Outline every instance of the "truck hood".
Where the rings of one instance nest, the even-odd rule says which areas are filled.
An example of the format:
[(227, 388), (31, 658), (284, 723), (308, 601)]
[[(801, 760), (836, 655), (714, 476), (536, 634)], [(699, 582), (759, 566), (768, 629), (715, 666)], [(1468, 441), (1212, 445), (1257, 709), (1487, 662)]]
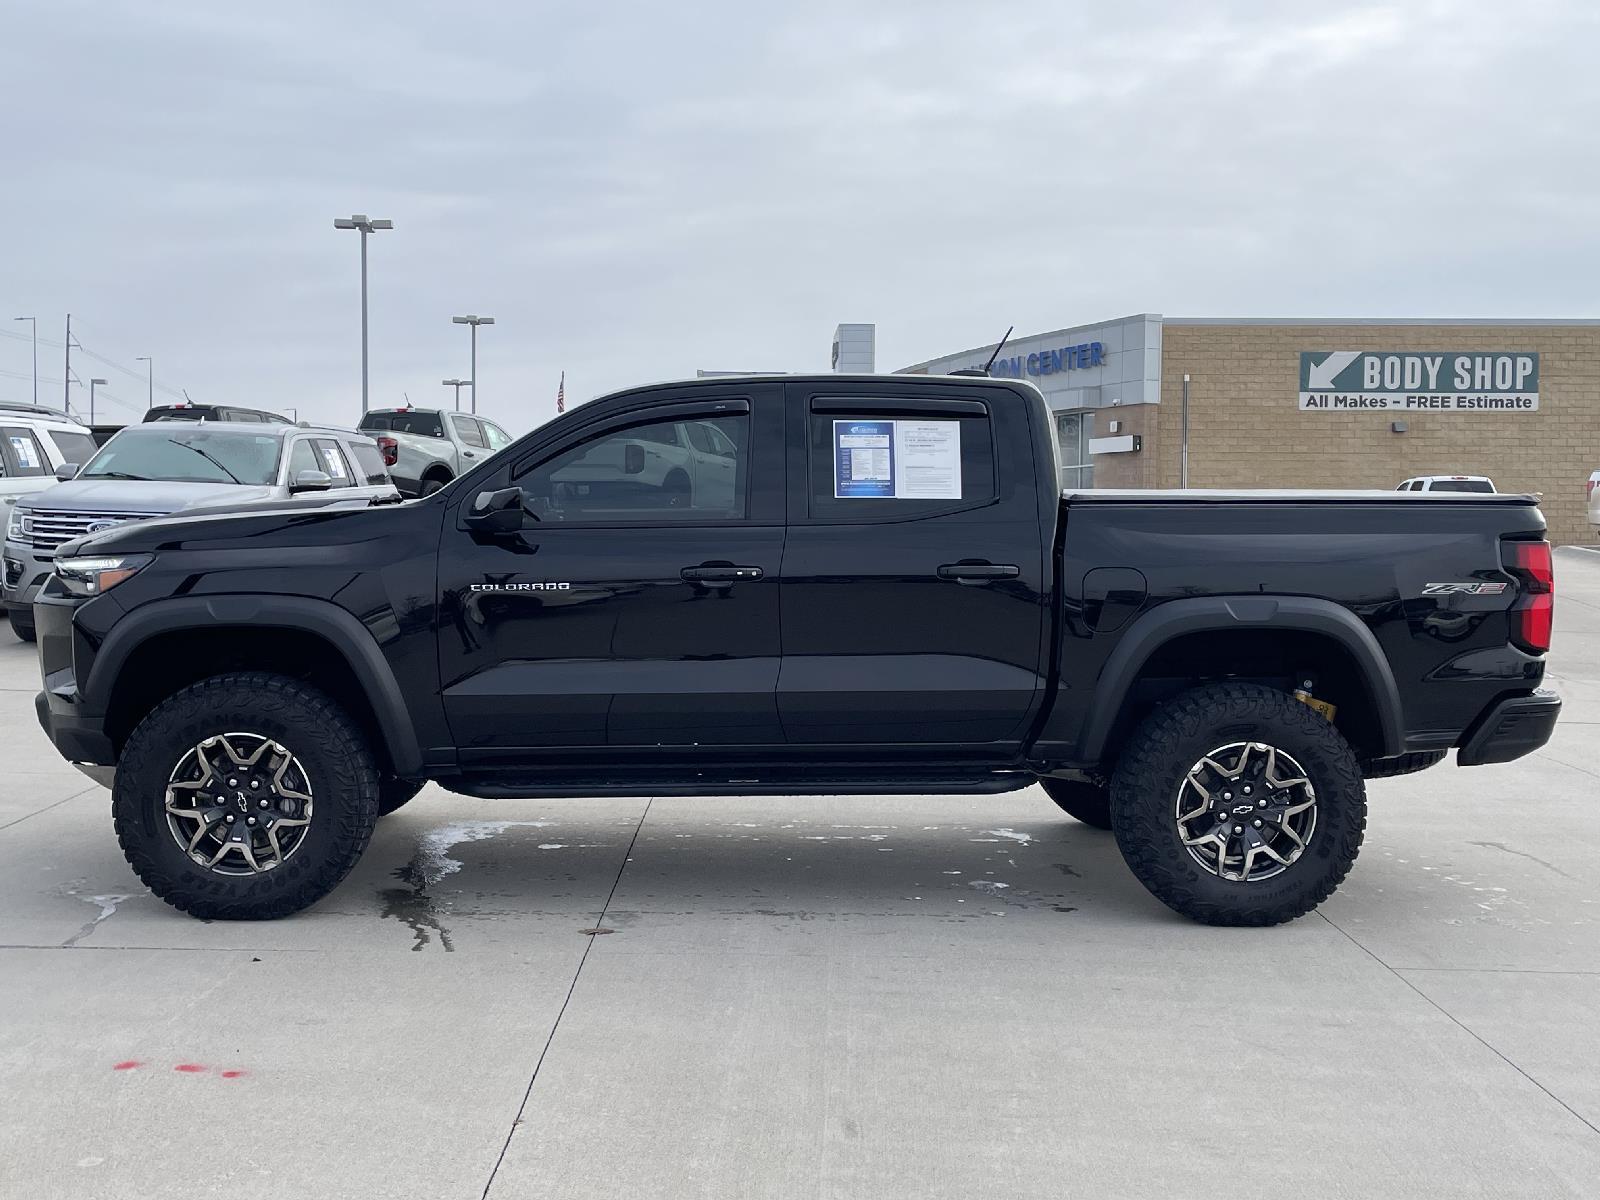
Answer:
[(269, 486), (107, 479), (83, 479), (59, 483), (27, 497), (18, 503), (37, 508), (85, 512), (129, 512), (166, 514), (215, 505), (245, 503), (273, 498), (276, 490)]

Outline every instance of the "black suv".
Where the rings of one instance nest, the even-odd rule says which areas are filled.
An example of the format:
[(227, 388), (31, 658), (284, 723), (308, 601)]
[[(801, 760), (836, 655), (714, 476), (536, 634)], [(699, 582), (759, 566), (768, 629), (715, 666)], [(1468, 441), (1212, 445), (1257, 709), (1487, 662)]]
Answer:
[(197, 421), (281, 424), (294, 424), (289, 418), (271, 411), (228, 405), (178, 403), (150, 408), (143, 417), (143, 422), (166, 421)]

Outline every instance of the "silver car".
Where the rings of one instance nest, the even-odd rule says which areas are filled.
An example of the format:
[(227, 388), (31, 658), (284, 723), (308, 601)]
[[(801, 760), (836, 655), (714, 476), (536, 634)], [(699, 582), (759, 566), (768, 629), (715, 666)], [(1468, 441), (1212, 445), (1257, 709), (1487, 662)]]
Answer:
[(377, 443), (369, 435), (330, 427), (221, 422), (158, 422), (127, 427), (115, 435), (83, 465), (61, 463), (56, 473), (61, 482), (17, 500), (7, 520), (3, 552), (3, 584), (0, 595), (14, 632), (24, 640), (33, 640), (32, 601), (50, 572), (57, 545), (116, 524), (200, 510), (277, 501), (313, 504), (400, 501)]

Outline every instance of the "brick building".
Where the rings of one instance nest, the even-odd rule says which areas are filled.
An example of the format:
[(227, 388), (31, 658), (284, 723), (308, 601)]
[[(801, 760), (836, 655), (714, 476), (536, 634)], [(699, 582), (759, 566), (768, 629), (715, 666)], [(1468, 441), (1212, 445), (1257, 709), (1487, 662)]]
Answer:
[[(1585, 479), (1600, 466), (1600, 321), (1193, 319), (1142, 315), (1013, 339), (1001, 349), (992, 373), (1029, 379), (1042, 389), (1054, 414), (1064, 487), (1179, 487), (1182, 478), (1184, 376), (1189, 378), (1188, 484), (1198, 488), (1394, 488), (1410, 475), (1487, 474), (1501, 491), (1539, 492), (1554, 542), (1593, 542), (1597, 534), (1585, 517)], [(995, 350), (992, 344), (904, 368), (911, 373), (941, 373), (983, 365)]]

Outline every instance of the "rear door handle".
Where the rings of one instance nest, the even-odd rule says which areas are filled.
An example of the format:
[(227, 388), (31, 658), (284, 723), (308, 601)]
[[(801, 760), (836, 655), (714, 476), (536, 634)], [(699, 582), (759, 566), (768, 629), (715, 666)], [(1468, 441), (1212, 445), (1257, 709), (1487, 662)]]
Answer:
[(1019, 576), (1021, 570), (1017, 566), (984, 562), (964, 561), (959, 563), (942, 565), (937, 569), (937, 574), (940, 579), (954, 580), (965, 585), (982, 585), (994, 580), (1015, 578)]
[(738, 582), (759, 580), (764, 576), (764, 570), (756, 566), (744, 566), (718, 563), (687, 567), (680, 569), (680, 576), (684, 581), (713, 585), (725, 586)]

